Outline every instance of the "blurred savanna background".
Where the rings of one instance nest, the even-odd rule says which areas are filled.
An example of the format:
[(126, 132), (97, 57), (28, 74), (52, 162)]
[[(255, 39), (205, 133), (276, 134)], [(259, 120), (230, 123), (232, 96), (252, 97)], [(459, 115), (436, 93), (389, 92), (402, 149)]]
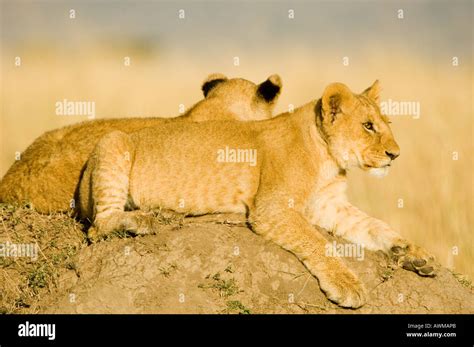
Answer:
[(20, 152), (45, 131), (85, 120), (87, 116), (57, 116), (55, 104), (59, 101), (94, 101), (96, 106), (96, 118), (118, 117), (177, 116), (181, 104), (188, 108), (202, 97), (201, 83), (209, 73), (218, 72), (259, 82), (276, 72), (283, 78), (283, 91), (276, 110), (279, 113), (318, 98), (327, 84), (337, 81), (345, 83), (355, 92), (360, 92), (379, 78), (383, 89), (382, 100), (419, 102), (419, 118), (409, 114), (391, 115), (393, 131), (401, 147), (401, 153), (388, 176), (382, 179), (372, 178), (357, 170), (350, 172), (350, 200), (363, 210), (386, 221), (403, 235), (430, 250), (446, 267), (474, 277), (473, 223), (473, 85), (472, 64), (473, 44), (473, 1), (321, 1), (303, 2), (271, 1), (249, 2), (194, 1), (178, 2), (144, 1), (27, 1), (1, 0), (1, 60), (0, 175), (4, 174)]

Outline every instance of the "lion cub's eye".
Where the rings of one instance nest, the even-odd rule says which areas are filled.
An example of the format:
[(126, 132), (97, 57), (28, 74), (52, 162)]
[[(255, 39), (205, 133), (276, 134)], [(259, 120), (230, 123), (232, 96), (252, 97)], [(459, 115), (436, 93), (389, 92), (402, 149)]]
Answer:
[(364, 128), (370, 131), (374, 131), (373, 123), (371, 122), (365, 122), (367, 123), (363, 123)]

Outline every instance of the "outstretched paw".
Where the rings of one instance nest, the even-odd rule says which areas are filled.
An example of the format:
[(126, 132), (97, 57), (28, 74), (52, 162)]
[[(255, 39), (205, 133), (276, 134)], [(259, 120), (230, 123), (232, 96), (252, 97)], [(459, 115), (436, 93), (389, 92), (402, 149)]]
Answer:
[(407, 270), (415, 272), (421, 276), (428, 276), (430, 277), (435, 276), (439, 268), (439, 264), (436, 262), (435, 257), (422, 248), (402, 241), (400, 241), (393, 246), (390, 251), (391, 255), (397, 262), (399, 266)]

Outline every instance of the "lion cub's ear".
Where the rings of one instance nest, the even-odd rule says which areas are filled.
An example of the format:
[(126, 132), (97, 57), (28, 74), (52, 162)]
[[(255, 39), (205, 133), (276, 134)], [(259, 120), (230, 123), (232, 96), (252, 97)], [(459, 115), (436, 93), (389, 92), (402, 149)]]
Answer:
[(377, 103), (379, 103), (379, 97), (381, 89), (380, 84), (378, 80), (374, 80), (376, 81), (370, 87), (365, 90), (364, 91), (362, 94), (367, 96), (373, 100)]
[(280, 77), (278, 74), (274, 74), (270, 76), (269, 75), (268, 79), (263, 82), (259, 85), (257, 90), (257, 94), (267, 102), (275, 102), (281, 91), (282, 86), (282, 82)]
[(205, 97), (207, 97), (208, 93), (217, 85), (228, 80), (228, 78), (224, 75), (219, 73), (215, 73), (208, 76), (203, 83), (201, 88)]
[(344, 108), (348, 108), (352, 103), (353, 95), (349, 88), (345, 85), (341, 83), (332, 83), (326, 87), (323, 93), (322, 100), (322, 108), (325, 115), (332, 115), (331, 122), (335, 119), (337, 114), (341, 112)]

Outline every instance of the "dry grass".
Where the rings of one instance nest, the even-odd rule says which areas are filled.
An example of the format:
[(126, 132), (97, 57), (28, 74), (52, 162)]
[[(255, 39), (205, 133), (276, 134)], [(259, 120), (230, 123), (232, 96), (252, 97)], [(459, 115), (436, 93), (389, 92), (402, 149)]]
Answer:
[[(408, 116), (392, 117), (394, 133), (400, 144), (402, 155), (396, 162), (390, 175), (382, 180), (368, 177), (356, 170), (350, 174), (350, 197), (353, 202), (367, 212), (388, 222), (405, 236), (432, 251), (442, 263), (460, 272), (474, 276), (474, 259), (472, 226), (474, 222), (472, 198), (473, 194), (472, 91), (472, 66), (464, 65), (455, 68), (450, 65), (450, 60), (431, 62), (414, 54), (399, 54), (405, 49), (395, 47), (369, 52), (351, 51), (354, 58), (349, 68), (342, 66), (337, 52), (318, 52), (296, 47), (284, 52), (269, 51), (241, 54), (241, 67), (232, 66), (231, 55), (206, 60), (178, 55), (156, 55), (124, 50), (108, 51), (90, 47), (74, 57), (66, 51), (62, 52), (47, 47), (42, 49), (6, 50), (3, 57), (3, 75), (4, 96), (1, 120), (3, 129), (0, 174), (4, 173), (13, 160), (15, 151), (22, 151), (36, 137), (47, 130), (82, 120), (86, 117), (61, 117), (54, 114), (54, 102), (64, 99), (96, 101), (97, 117), (151, 115), (171, 116), (177, 114), (179, 103), (189, 106), (201, 97), (200, 84), (207, 74), (217, 71), (233, 76), (242, 76), (255, 81), (263, 80), (272, 73), (277, 72), (283, 77), (284, 88), (277, 111), (284, 111), (289, 104), (300, 105), (319, 96), (326, 84), (335, 81), (346, 82), (354, 91), (361, 91), (377, 78), (381, 80), (384, 91), (381, 99), (419, 101), (421, 105), (421, 118), (416, 120)], [(17, 54), (22, 55), (24, 64), (20, 69), (9, 64)], [(123, 56), (132, 56), (132, 66), (125, 68), (122, 63)], [(452, 151), (459, 152), (459, 161), (452, 160)], [(397, 208), (398, 199), (404, 199), (404, 208)], [(452, 248), (458, 247), (459, 255), (453, 255)], [(234, 52), (239, 50), (230, 49), (223, 51)]]
[(0, 257), (0, 313), (37, 313), (37, 303), (45, 294), (53, 292), (59, 288), (58, 278), (63, 271), (75, 270), (74, 256), (80, 248), (86, 245), (85, 238), (80, 225), (67, 215), (61, 214), (41, 215), (26, 206), (14, 206), (0, 203), (0, 244), (9, 243), (17, 245), (37, 245), (38, 249), (37, 260), (29, 257)]

